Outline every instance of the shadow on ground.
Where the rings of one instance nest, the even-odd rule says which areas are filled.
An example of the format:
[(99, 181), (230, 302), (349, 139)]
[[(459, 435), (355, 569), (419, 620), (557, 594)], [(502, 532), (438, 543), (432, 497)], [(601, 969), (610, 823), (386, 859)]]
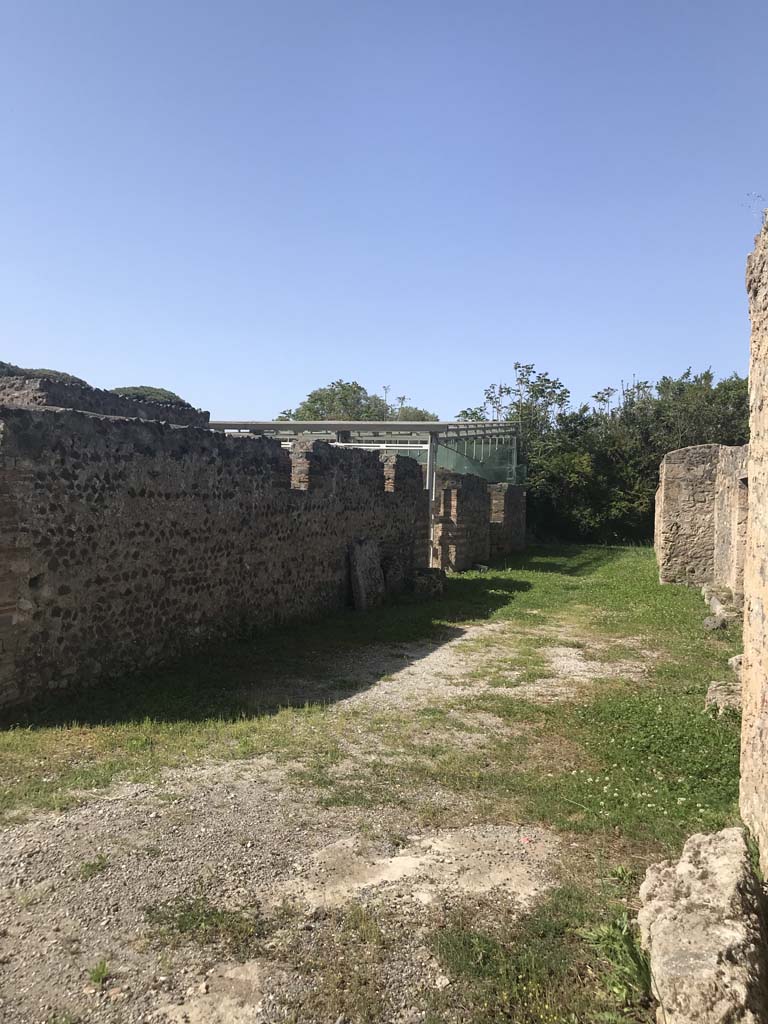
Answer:
[(513, 557), (505, 559), (502, 564), (512, 570), (516, 569), (521, 571), (553, 573), (568, 576), (587, 576), (609, 564), (626, 553), (626, 548), (618, 547), (572, 546), (552, 546), (532, 548)]
[[(161, 722), (193, 722), (214, 718), (223, 722), (251, 718), (291, 706), (329, 704), (374, 685), (382, 676), (403, 666), (403, 658), (415, 662), (442, 644), (463, 635), (467, 621), (482, 621), (513, 602), (519, 594), (536, 589), (535, 581), (515, 579), (514, 572), (560, 574), (566, 577), (591, 575), (621, 555), (622, 549), (603, 547), (552, 546), (533, 548), (499, 562), (487, 571), (451, 575), (446, 596), (426, 603), (405, 597), (367, 614), (344, 611), (313, 622), (294, 623), (249, 636), (210, 643), (169, 664), (133, 674), (108, 679), (93, 688), (56, 693), (40, 705), (5, 710), (0, 716), (0, 728), (40, 728), (72, 725), (106, 725), (141, 722), (148, 719)], [(385, 651), (380, 670), (363, 679), (355, 661), (371, 644)]]
[[(485, 619), (514, 600), (517, 594), (530, 590), (532, 584), (494, 572), (453, 576), (444, 598), (425, 602), (404, 597), (366, 615), (347, 610), (317, 621), (289, 624), (259, 634), (207, 644), (167, 665), (107, 680), (93, 688), (56, 693), (37, 706), (9, 709), (0, 716), (0, 728), (46, 728), (71, 725), (110, 725), (151, 720), (165, 722), (192, 722), (213, 718), (223, 721), (257, 717), (290, 706), (329, 704), (375, 684), (384, 675), (431, 653), (436, 647), (462, 635), (466, 629), (452, 622)], [(355, 658), (372, 645), (386, 649), (379, 671), (363, 679)]]

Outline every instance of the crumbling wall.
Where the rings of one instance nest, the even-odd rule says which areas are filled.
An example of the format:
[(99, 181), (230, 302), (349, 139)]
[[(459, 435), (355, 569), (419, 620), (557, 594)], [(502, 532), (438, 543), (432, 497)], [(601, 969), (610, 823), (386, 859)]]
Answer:
[(194, 427), (179, 429), (162, 423), (110, 419), (77, 412), (1, 409), (0, 414), (0, 703), (28, 700), (50, 688), (100, 681), (172, 657), (197, 642), (341, 608), (350, 601), (349, 546), (373, 538), (379, 545), (386, 588), (393, 592), (407, 585), (428, 556), (428, 500), (419, 467), (413, 460), (333, 447), (321, 442), (298, 446), (290, 456), (277, 442), (261, 438), (236, 438)]
[(492, 560), (524, 549), (526, 537), (526, 495), (523, 486), (504, 483), (489, 484), (490, 506), (490, 556)]
[(654, 542), (661, 583), (682, 583), (701, 586), (714, 580), (714, 510), (720, 446), (712, 444), (685, 448), (670, 452), (664, 458), (660, 467), (660, 481), (656, 496)]
[(488, 562), (490, 555), (490, 522), (491, 502), (488, 482), (472, 474), (454, 474), (439, 472), (437, 478), (432, 530), (433, 552), (432, 566), (446, 570), (459, 571), (469, 569), (475, 564)]
[(747, 478), (748, 446), (699, 445), (667, 453), (661, 464), (659, 485), (656, 496), (654, 541), (661, 583), (676, 583), (700, 586), (709, 585), (730, 590), (734, 603), (740, 604), (742, 599), (748, 489)]
[(78, 410), (103, 415), (165, 421), (179, 425), (206, 426), (209, 421), (209, 413), (194, 409), (186, 404), (174, 402), (152, 402), (126, 398), (88, 385), (57, 381), (45, 378), (33, 378), (18, 376), (0, 377), (0, 406), (31, 408), (54, 407)]
[(768, 367), (768, 221), (757, 237), (754, 250), (748, 259), (746, 280), (752, 329), (749, 383), (750, 395), (749, 505), (744, 576), (744, 655), (742, 669), (743, 695), (740, 813), (758, 839), (764, 871), (768, 871)]
[(748, 445), (736, 447), (724, 446), (720, 448), (714, 510), (714, 551), (713, 582), (716, 587), (723, 587), (729, 589), (734, 604), (741, 608), (743, 602), (744, 574), (748, 505), (748, 480), (747, 475)]

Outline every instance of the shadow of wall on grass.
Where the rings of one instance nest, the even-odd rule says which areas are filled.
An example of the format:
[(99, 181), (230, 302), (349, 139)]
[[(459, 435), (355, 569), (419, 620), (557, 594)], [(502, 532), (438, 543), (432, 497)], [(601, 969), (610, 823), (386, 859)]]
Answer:
[(608, 565), (626, 553), (626, 548), (618, 547), (559, 545), (543, 545), (530, 548), (516, 555), (508, 556), (494, 564), (494, 568), (505, 568), (509, 571), (524, 571), (552, 573), (568, 576), (588, 576)]
[[(273, 714), (285, 707), (331, 704), (369, 687), (404, 664), (402, 652), (398, 657), (397, 648), (422, 641), (417, 651), (410, 650), (406, 658), (410, 663), (428, 655), (437, 647), (464, 634), (467, 629), (452, 622), (487, 619), (522, 592), (532, 589), (530, 583), (493, 574), (452, 576), (445, 598), (426, 602), (402, 598), (367, 614), (340, 612), (320, 620), (291, 624), (227, 642), (208, 644), (163, 666), (110, 680), (96, 686), (56, 693), (34, 706), (6, 709), (0, 716), (0, 728), (48, 728), (76, 724), (88, 726), (139, 723), (148, 719), (163, 722), (198, 722), (209, 718), (233, 721)], [(378, 669), (366, 675), (358, 669), (366, 651), (393, 647), (392, 658), (377, 658)]]

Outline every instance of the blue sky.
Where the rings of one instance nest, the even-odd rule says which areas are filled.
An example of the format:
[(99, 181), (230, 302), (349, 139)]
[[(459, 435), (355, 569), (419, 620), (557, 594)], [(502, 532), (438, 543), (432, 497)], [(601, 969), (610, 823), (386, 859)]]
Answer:
[(387, 0), (86, 0), (0, 0), (0, 359), (68, 370), (101, 387), (145, 383), (168, 387), (220, 417), (265, 418), (295, 404), (312, 388), (342, 376), (379, 391), (384, 384), (446, 417), (479, 400), (487, 382), (510, 379), (516, 358), (560, 376), (579, 399), (634, 375), (644, 380), (710, 365), (719, 374), (746, 371), (749, 346), (743, 263), (759, 225), (759, 206), (748, 193), (768, 194), (768, 142), (764, 55), (768, 9), (763, 0), (646, 0), (639, 4), (610, 0)]

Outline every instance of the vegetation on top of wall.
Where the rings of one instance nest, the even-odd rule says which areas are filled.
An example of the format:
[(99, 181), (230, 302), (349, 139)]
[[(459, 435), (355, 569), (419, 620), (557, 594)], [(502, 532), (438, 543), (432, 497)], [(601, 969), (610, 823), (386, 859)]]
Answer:
[(71, 383), (83, 385), (87, 385), (86, 381), (78, 377), (62, 371), (53, 370), (45, 368), (24, 368), (8, 362), (0, 361), (0, 377), (16, 376), (34, 378), (43, 378), (65, 383)]
[(294, 409), (286, 409), (278, 415), (277, 420), (315, 420), (384, 421), (388, 420), (411, 421), (435, 421), (439, 417), (424, 409), (407, 404), (407, 396), (398, 396), (392, 405), (388, 400), (388, 396), (383, 397), (370, 393), (356, 381), (348, 382), (338, 379), (327, 386), (313, 390), (302, 403)]
[(604, 543), (645, 542), (652, 540), (654, 499), (660, 463), (666, 452), (688, 446), (709, 443), (740, 446), (749, 440), (748, 379), (735, 374), (716, 382), (711, 369), (695, 374), (689, 369), (677, 378), (665, 376), (655, 383), (636, 380), (620, 389), (604, 388), (593, 395), (591, 405), (572, 406), (570, 393), (561, 381), (529, 364), (514, 363), (515, 383), (487, 387), (482, 405), (463, 409), (459, 420), (498, 419), (517, 422), (520, 430), (519, 460), (527, 465), (529, 522), (540, 538)]
[(191, 405), (177, 394), (167, 389), (151, 386), (129, 386), (110, 389), (110, 392), (124, 398), (159, 403), (171, 403), (191, 408)]

